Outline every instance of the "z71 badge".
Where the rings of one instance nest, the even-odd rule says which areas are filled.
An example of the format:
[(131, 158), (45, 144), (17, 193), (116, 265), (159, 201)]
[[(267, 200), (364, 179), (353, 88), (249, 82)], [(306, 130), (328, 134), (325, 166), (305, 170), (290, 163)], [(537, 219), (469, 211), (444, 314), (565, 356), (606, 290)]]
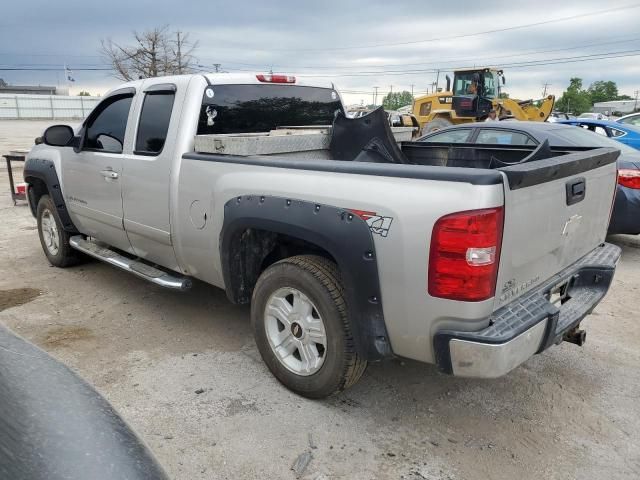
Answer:
[(361, 218), (366, 222), (369, 227), (371, 232), (378, 235), (385, 237), (388, 235), (392, 221), (393, 221), (393, 217), (387, 217), (379, 215), (376, 212), (352, 209), (350, 211)]

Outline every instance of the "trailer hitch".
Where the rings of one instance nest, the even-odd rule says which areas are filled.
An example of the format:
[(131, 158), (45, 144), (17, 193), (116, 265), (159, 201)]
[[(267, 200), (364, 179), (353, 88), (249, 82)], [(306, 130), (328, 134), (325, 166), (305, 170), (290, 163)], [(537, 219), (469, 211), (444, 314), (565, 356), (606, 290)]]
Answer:
[(563, 340), (577, 345), (579, 346), (583, 346), (586, 340), (586, 331), (579, 328), (579, 324), (577, 326), (566, 332), (563, 337)]

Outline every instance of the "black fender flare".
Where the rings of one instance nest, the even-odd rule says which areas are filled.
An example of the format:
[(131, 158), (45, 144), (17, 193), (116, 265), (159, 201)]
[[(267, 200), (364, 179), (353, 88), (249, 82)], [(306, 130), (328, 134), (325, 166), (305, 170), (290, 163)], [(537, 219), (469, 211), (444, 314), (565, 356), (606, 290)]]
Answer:
[[(34, 158), (29, 158), (25, 163), (23, 175), (26, 183), (33, 183), (30, 179), (38, 179), (44, 182), (47, 188), (49, 194), (56, 207), (59, 217), (62, 222), (64, 230), (70, 233), (78, 233), (78, 231), (70, 218), (62, 192), (54, 163), (50, 160)], [(29, 187), (29, 201), (34, 217), (37, 209), (37, 202), (33, 197), (33, 190)]]
[(230, 200), (224, 205), (224, 221), (220, 236), (220, 254), (223, 275), (227, 296), (235, 303), (248, 303), (253, 285), (247, 285), (242, 274), (242, 252), (239, 246), (241, 237), (247, 230), (256, 229), (302, 240), (321, 248), (330, 254), (338, 264), (344, 284), (352, 331), (357, 344), (358, 353), (368, 360), (375, 360), (392, 355), (391, 348), (383, 315), (382, 300), (374, 243), (369, 225), (358, 216), (346, 209), (302, 200), (262, 195), (243, 195)]

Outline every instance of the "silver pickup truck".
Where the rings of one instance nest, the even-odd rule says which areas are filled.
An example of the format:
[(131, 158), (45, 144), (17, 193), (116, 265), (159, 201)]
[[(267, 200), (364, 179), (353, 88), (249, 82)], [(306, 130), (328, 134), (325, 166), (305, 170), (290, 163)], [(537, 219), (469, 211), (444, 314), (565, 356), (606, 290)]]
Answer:
[[(76, 132), (69, 126), (50, 126), (30, 152), (24, 172), (32, 214), (36, 217), (43, 250), (51, 265), (68, 267), (89, 255), (167, 288), (188, 289), (193, 278), (223, 289), (233, 303), (250, 303), (255, 341), (266, 364), (281, 383), (299, 394), (317, 399), (349, 387), (361, 377), (368, 362), (398, 356), (435, 364), (443, 372), (459, 376), (488, 378), (502, 376), (534, 355), (564, 340), (582, 345), (586, 333), (578, 327), (608, 291), (621, 251), (604, 241), (615, 190), (617, 150), (487, 145), (444, 145), (397, 141), (381, 109), (359, 119), (346, 118), (340, 95), (332, 86), (307, 85), (290, 76), (213, 74), (154, 78), (130, 82), (108, 93)], [(304, 147), (307, 138), (318, 140), (315, 148)], [(265, 149), (267, 139), (280, 146)]]

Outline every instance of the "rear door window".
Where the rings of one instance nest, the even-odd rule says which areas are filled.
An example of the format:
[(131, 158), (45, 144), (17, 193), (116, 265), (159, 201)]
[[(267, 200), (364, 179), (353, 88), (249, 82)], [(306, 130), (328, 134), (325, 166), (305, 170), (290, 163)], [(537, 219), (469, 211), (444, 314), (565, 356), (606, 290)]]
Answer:
[(290, 85), (258, 84), (248, 84), (246, 85), (214, 85), (206, 87), (204, 95), (198, 123), (198, 134), (225, 134), (267, 132), (279, 127), (296, 126), (328, 126), (332, 124), (336, 111), (344, 111), (338, 94), (333, 89)]
[(175, 92), (171, 91), (160, 91), (146, 93), (140, 116), (134, 154), (157, 156), (163, 149), (166, 139), (175, 96)]
[(535, 145), (538, 143), (525, 133), (493, 128), (489, 129), (480, 129), (480, 130), (475, 143), (482, 144), (493, 144), (516, 145)]

